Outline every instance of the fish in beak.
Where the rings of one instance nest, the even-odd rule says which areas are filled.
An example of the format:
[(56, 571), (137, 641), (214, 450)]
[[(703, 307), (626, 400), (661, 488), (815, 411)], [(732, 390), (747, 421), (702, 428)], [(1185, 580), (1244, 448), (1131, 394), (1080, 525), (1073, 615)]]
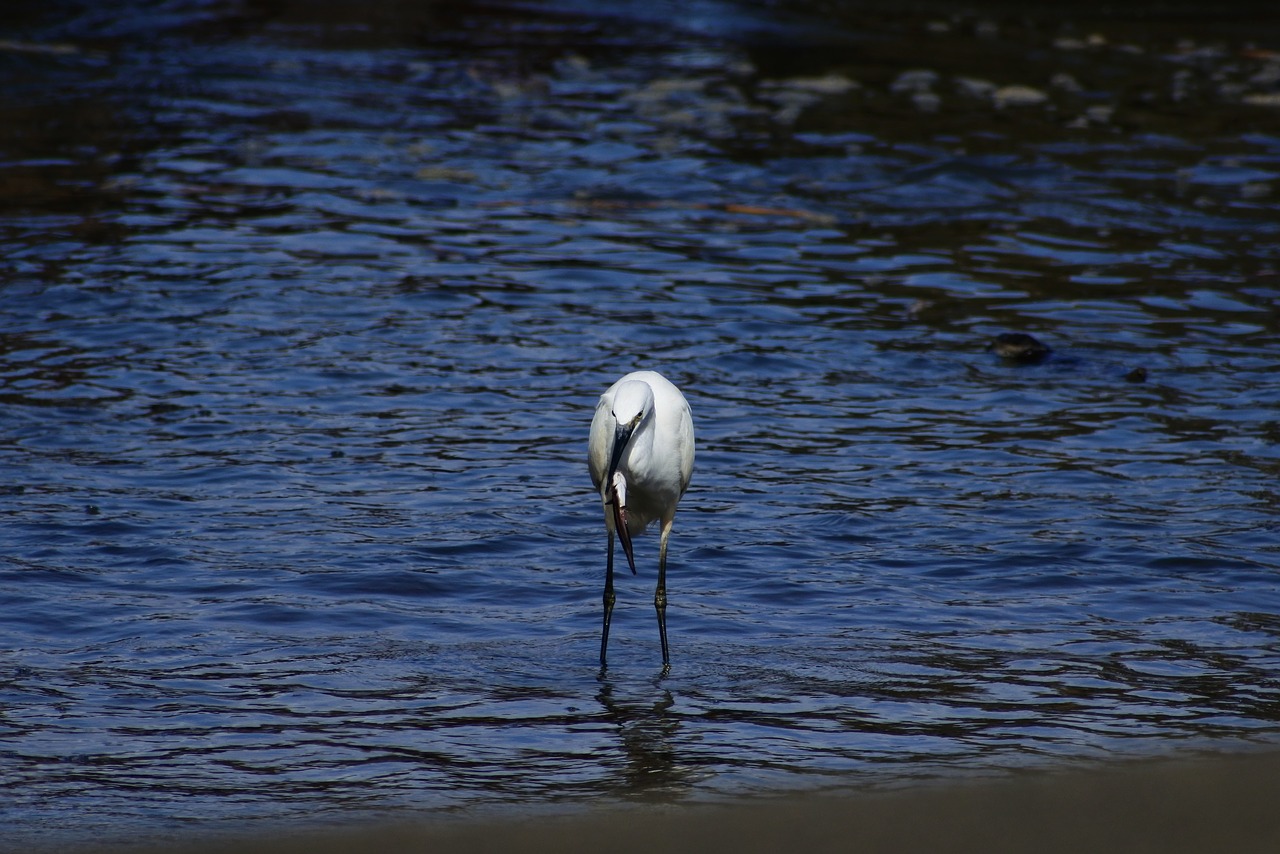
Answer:
[(605, 483), (605, 501), (612, 506), (612, 514), (615, 528), (633, 574), (637, 574), (634, 560), (631, 536), (627, 526), (626, 499), (626, 480), (624, 475), (618, 468), (627, 444), (639, 419), (628, 424), (619, 424), (616, 429), (612, 455)]

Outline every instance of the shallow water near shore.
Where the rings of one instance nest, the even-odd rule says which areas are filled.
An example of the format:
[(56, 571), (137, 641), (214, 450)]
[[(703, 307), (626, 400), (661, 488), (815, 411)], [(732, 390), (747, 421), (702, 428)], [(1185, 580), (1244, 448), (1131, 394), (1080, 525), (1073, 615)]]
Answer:
[[(1143, 20), (943, 12), (815, 13), (727, 3), (590, 11), (572, 3), (323, 6), (189, 1), (57, 14), (25, 3), (0, 57), (0, 681), (0, 816), (15, 847), (143, 839), (265, 824), (454, 816), (614, 802), (702, 803), (795, 789), (894, 788), (914, 781), (1275, 744), (1280, 733), (1280, 210), (1280, 26), (1184, 16)], [(698, 440), (697, 466), (670, 544), (671, 673), (662, 674), (652, 602), (657, 536), (636, 539), (638, 576), (620, 576), (607, 672), (596, 665), (605, 538), (584, 457), (594, 399), (619, 375), (639, 366), (663, 371), (691, 400)], [(1039, 364), (1002, 359), (986, 345), (1008, 331), (1031, 333), (1053, 349)]]

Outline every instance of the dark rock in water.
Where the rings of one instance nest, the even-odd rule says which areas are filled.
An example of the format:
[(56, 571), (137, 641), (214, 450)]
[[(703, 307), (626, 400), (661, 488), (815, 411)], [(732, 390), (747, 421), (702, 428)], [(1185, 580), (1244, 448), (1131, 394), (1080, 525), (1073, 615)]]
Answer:
[(1145, 382), (1148, 376), (1148, 372), (1146, 368), (1141, 366), (1133, 369), (1126, 374), (1124, 378), (1127, 382), (1134, 383), (1141, 383)]
[(1031, 335), (1023, 333), (1002, 333), (994, 338), (987, 348), (988, 352), (994, 352), (1002, 358), (1013, 361), (1029, 364), (1039, 363), (1048, 357), (1053, 350)]

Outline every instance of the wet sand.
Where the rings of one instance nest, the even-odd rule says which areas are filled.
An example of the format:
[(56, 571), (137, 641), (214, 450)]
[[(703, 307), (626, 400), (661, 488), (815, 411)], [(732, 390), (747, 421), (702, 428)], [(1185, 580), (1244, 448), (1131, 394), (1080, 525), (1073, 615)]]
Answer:
[(312, 833), (253, 836), (137, 849), (148, 852), (319, 854), (343, 852), (478, 852), (505, 851), (609, 854), (693, 852), (964, 852), (1273, 852), (1280, 851), (1280, 754), (1255, 754), (1133, 763), (1098, 769), (1026, 774), (994, 781), (936, 784), (887, 793), (827, 794), (751, 801), (729, 806), (641, 806), (607, 809), (576, 816), (472, 823), (416, 824)]

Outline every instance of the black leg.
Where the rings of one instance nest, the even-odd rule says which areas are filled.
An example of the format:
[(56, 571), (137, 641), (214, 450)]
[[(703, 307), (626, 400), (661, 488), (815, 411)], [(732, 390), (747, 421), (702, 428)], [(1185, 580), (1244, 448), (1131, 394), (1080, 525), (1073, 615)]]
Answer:
[(664, 671), (670, 667), (669, 659), (667, 635), (665, 621), (665, 613), (667, 601), (665, 585), (666, 559), (666, 549), (667, 539), (670, 529), (670, 522), (664, 526), (661, 538), (659, 559), (658, 578), (654, 601), (657, 617), (663, 658)]
[(600, 664), (602, 668), (606, 666), (606, 655), (612, 610), (615, 602), (615, 597), (613, 579), (613, 568), (614, 538), (611, 531), (608, 535), (608, 543), (606, 577), (603, 598), (603, 623), (600, 653)]

